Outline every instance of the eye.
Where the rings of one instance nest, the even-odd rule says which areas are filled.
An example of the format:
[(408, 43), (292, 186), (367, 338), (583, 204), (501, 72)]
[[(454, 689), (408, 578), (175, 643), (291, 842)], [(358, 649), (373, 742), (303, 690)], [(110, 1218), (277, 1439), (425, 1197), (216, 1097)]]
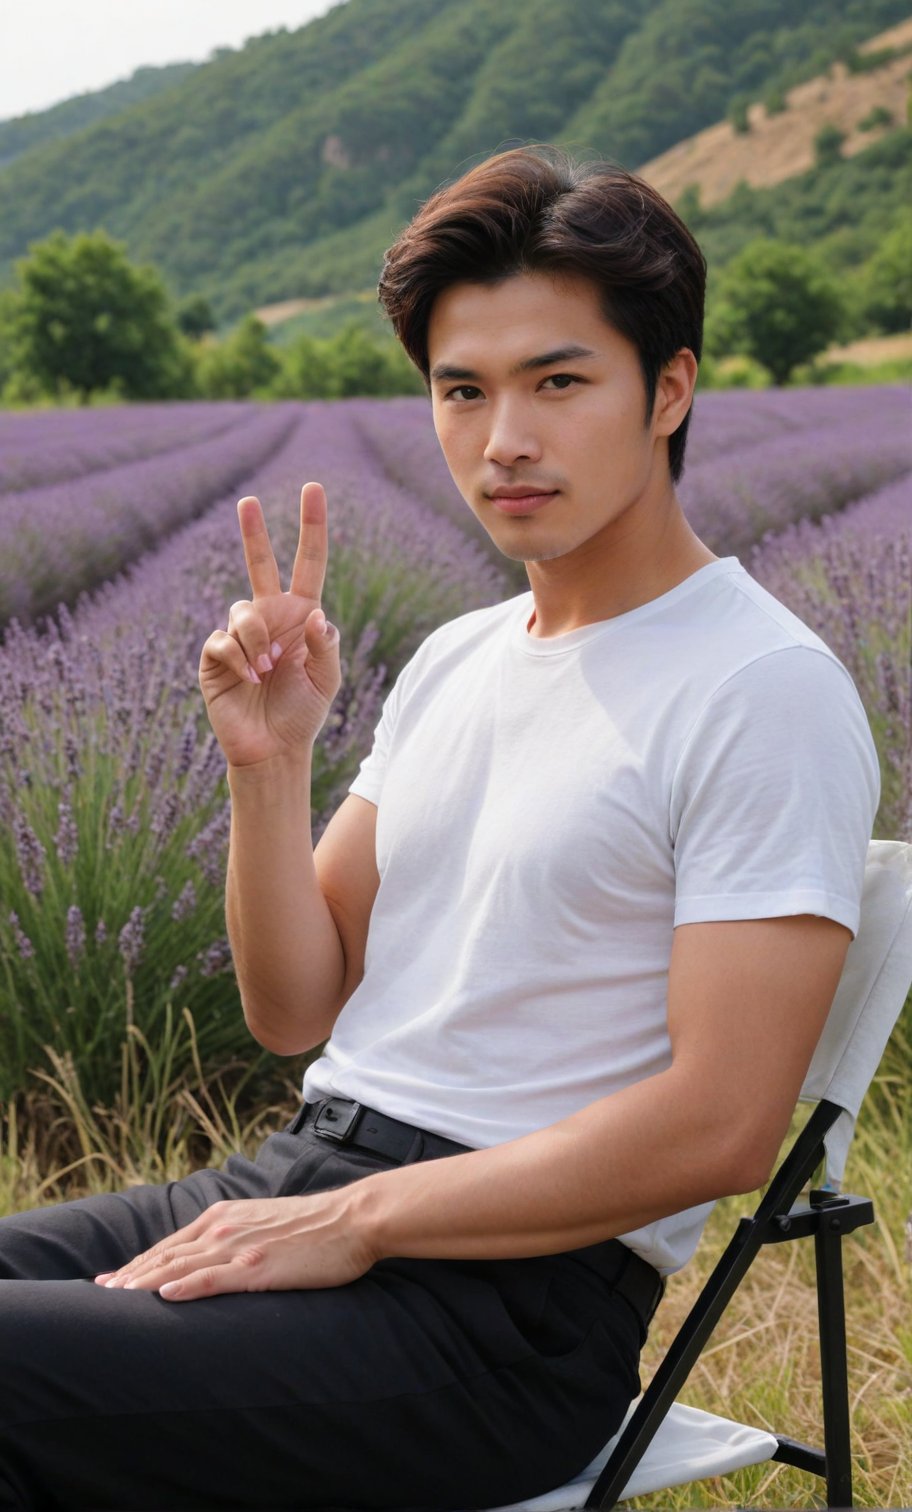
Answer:
[(468, 402), (478, 397), (481, 393), (480, 389), (471, 385), (462, 385), (448, 391), (445, 397), (449, 400), (453, 400), (458, 403), (463, 402)]
[(548, 384), (553, 384), (556, 391), (566, 391), (571, 385), (579, 383), (582, 381), (574, 375), (566, 373), (553, 374), (542, 382), (541, 388)]

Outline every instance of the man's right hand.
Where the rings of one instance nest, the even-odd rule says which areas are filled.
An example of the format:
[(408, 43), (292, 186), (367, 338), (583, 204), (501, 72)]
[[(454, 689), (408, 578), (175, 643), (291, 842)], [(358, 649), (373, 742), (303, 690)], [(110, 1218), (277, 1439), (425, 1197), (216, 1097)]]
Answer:
[(227, 631), (215, 631), (202, 649), (199, 678), (210, 722), (230, 766), (244, 767), (275, 758), (307, 756), (326, 718), (341, 681), (338, 631), (327, 625), (320, 604), (328, 554), (326, 497), (321, 484), (309, 483), (302, 488), (299, 537), (289, 591), (284, 593), (259, 500), (251, 496), (239, 500), (238, 515), (253, 598), (232, 605)]

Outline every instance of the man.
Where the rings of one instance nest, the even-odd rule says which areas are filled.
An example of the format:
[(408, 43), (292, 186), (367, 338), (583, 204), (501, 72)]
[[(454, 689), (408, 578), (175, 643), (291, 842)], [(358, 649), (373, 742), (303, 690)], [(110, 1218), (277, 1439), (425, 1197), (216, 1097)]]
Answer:
[(379, 292), (400, 338), (428, 379), (439, 442), (465, 500), (504, 553), (527, 564), (531, 592), (432, 633), (397, 681), (353, 790), (311, 852), (310, 753), (339, 684), (339, 638), (319, 607), (328, 545), (322, 488), (303, 488), (299, 549), (285, 593), (256, 499), (238, 506), (253, 595), (203, 647), (200, 684), (227, 761), (233, 807), (226, 910), (246, 1019), (256, 1039), (281, 1055), (328, 1043), (305, 1076), (302, 1113), (256, 1157), (170, 1185), (78, 1202), (0, 1223), (4, 1362), (0, 1432), (0, 1506), (489, 1508), (558, 1485), (595, 1456), (637, 1391), (637, 1356), (666, 1275), (688, 1259), (713, 1198), (756, 1188), (770, 1172), (856, 928), (864, 857), (878, 797), (877, 757), (850, 677), (821, 642), (729, 558), (717, 559), (692, 532), (676, 498), (700, 350), (705, 264), (686, 228), (652, 189), (618, 169), (524, 149), (489, 160), (428, 202), (388, 254)]

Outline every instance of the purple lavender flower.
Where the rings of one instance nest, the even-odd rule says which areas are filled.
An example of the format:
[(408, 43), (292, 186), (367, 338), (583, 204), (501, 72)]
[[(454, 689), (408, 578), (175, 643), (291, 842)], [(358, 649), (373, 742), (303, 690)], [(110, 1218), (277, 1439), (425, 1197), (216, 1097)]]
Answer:
[(34, 957), (35, 953), (32, 943), (22, 930), (19, 918), (15, 911), (11, 911), (9, 915), (9, 921), (20, 957), (24, 960), (28, 960)]
[(118, 945), (128, 973), (132, 973), (141, 960), (144, 947), (144, 910), (137, 906), (132, 910), (128, 920), (121, 930), (118, 937)]
[(58, 804), (58, 827), (55, 837), (55, 846), (58, 857), (62, 865), (69, 866), (77, 856), (79, 841), (78, 831), (69, 802), (62, 800)]
[(196, 889), (192, 881), (188, 881), (182, 889), (171, 910), (171, 919), (176, 922), (181, 922), (193, 913), (197, 905), (197, 896)]
[(213, 976), (222, 971), (231, 964), (232, 958), (229, 945), (227, 939), (217, 939), (206, 950), (198, 953), (197, 957), (201, 977), (207, 978)]
[(109, 811), (107, 829), (106, 849), (111, 850), (115, 839), (124, 830), (124, 814), (121, 804), (117, 801)]
[(29, 893), (36, 898), (41, 898), (44, 886), (44, 874), (46, 858), (46, 851), (32, 828), (21, 813), (17, 813), (14, 818), (14, 834), (18, 861), (23, 882)]
[(165, 796), (153, 813), (150, 822), (150, 830), (162, 844), (167, 839), (173, 829), (181, 811), (181, 803), (179, 794), (173, 791)]
[(66, 949), (71, 965), (76, 966), (84, 951), (86, 940), (86, 930), (82, 913), (78, 905), (73, 904), (68, 910), (66, 928)]

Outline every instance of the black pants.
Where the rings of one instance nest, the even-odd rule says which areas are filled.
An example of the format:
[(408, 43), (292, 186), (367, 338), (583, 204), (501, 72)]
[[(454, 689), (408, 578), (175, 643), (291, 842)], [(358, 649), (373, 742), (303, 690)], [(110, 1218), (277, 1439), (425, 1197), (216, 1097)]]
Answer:
[[(384, 1260), (350, 1285), (319, 1290), (232, 1294), (173, 1305), (152, 1292), (99, 1288), (93, 1275), (118, 1267), (219, 1200), (286, 1195), (336, 1188), (399, 1162), (370, 1151), (326, 1142), (296, 1120), (264, 1143), (253, 1162), (235, 1154), (222, 1168), (197, 1172), (180, 1181), (64, 1203), (0, 1219), (0, 1510), (91, 1509), (458, 1509), (491, 1508), (559, 1486), (589, 1462), (616, 1428), (638, 1387), (637, 1364), (644, 1330), (633, 1308), (612, 1290), (623, 1248), (612, 1241), (560, 1256), (504, 1261)], [(420, 1135), (405, 1162), (423, 1156)]]

